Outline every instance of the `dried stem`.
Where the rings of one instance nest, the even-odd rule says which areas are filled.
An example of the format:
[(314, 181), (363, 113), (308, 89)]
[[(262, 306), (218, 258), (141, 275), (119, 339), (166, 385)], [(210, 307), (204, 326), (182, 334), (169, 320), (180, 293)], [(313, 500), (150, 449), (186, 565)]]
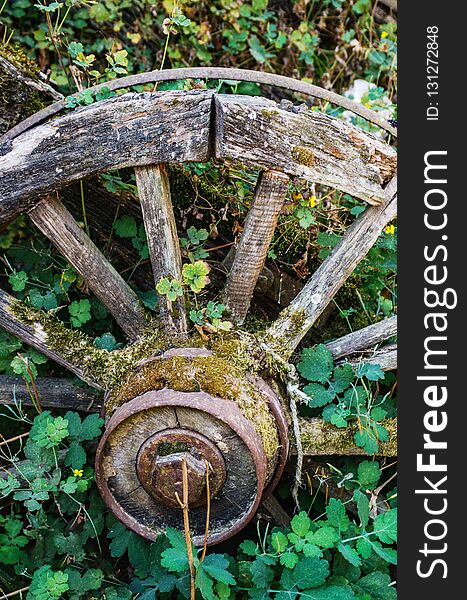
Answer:
[(195, 588), (195, 570), (191, 536), (190, 530), (189, 517), (188, 494), (188, 473), (185, 455), (182, 459), (182, 476), (183, 496), (183, 500), (180, 500), (178, 493), (176, 491), (175, 495), (180, 506), (183, 512), (183, 517), (184, 531), (186, 543), (190, 575), (190, 600), (195, 600), (196, 591)]
[(209, 534), (210, 512), (210, 495), (209, 472), (209, 466), (210, 468), (209, 462), (205, 459), (206, 475), (206, 494), (207, 498), (206, 507), (206, 523), (204, 541), (202, 554), (200, 560), (200, 564), (202, 563), (205, 557), (207, 549), (207, 545)]

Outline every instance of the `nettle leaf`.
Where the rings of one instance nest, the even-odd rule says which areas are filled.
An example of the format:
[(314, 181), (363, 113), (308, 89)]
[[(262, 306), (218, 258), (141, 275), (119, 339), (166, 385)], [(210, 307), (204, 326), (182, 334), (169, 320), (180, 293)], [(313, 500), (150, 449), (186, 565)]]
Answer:
[(381, 542), (390, 544), (397, 541), (397, 509), (395, 508), (381, 514), (376, 517), (374, 521), (374, 532)]
[(297, 365), (297, 369), (304, 378), (312, 382), (325, 383), (329, 381), (333, 370), (333, 363), (332, 354), (328, 348), (325, 345), (321, 344), (314, 349), (310, 348), (305, 348), (302, 352), (301, 360)]
[(333, 390), (324, 388), (321, 384), (317, 383), (310, 383), (303, 388), (303, 391), (309, 396), (309, 400), (308, 405), (313, 408), (321, 407), (333, 401), (335, 394)]
[(339, 551), (346, 560), (355, 567), (359, 567), (361, 564), (361, 558), (355, 549), (348, 544), (344, 544), (340, 542), (337, 547)]
[(113, 227), (116, 233), (119, 237), (126, 238), (131, 238), (137, 236), (138, 232), (137, 224), (135, 218), (131, 216), (127, 215), (123, 215), (113, 223)]
[(329, 565), (326, 560), (315, 557), (304, 557), (297, 565), (293, 571), (293, 580), (298, 589), (305, 590), (305, 589), (318, 587), (324, 583), (329, 574)]
[(344, 532), (348, 529), (350, 521), (346, 513), (345, 505), (339, 500), (335, 498), (330, 498), (329, 502), (326, 508), (326, 511), (329, 523), (335, 527), (341, 532)]
[(357, 368), (356, 376), (360, 378), (365, 377), (369, 380), (376, 381), (382, 379), (386, 376), (384, 372), (379, 365), (367, 363), (361, 363)]
[(378, 482), (381, 475), (381, 470), (378, 462), (374, 461), (370, 461), (364, 460), (358, 466), (358, 481), (361, 486), (367, 489), (373, 489)]
[(305, 511), (301, 511), (299, 514), (294, 516), (291, 521), (291, 527), (293, 532), (297, 535), (301, 537), (305, 537), (310, 529), (311, 525), (311, 520)]
[(359, 490), (355, 490), (354, 493), (353, 498), (357, 505), (358, 515), (359, 515), (361, 527), (366, 527), (369, 521), (369, 516), (370, 512), (369, 501), (368, 497), (364, 493)]
[(349, 364), (344, 364), (339, 366), (334, 369), (333, 378), (331, 382), (331, 386), (337, 394), (341, 393), (347, 389), (355, 379), (355, 374), (351, 365)]

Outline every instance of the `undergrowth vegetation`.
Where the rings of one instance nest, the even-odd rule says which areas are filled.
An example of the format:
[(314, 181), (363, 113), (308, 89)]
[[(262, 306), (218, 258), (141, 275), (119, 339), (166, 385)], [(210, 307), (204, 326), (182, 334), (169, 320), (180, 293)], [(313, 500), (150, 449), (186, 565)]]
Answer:
[[(151, 544), (125, 528), (106, 508), (95, 485), (94, 454), (105, 423), (96, 412), (86, 416), (67, 410), (44, 411), (34, 389), (38, 376), (70, 377), (66, 370), (10, 334), (0, 330), (0, 374), (18, 377), (31, 393), (32, 409), (15, 400), (0, 413), (0, 593), (42, 600), (90, 598), (160, 600), (190, 597), (193, 579), (198, 599), (219, 600), (250, 598), (254, 600), (396, 600), (395, 586), (397, 493), (394, 462), (375, 456), (389, 437), (385, 422), (396, 416), (396, 376), (374, 364), (336, 364), (324, 343), (397, 313), (396, 260), (397, 224), (389, 224), (305, 339), (294, 359), (307, 400), (299, 406), (301, 416), (318, 417), (340, 430), (357, 423), (354, 443), (369, 456), (305, 461), (299, 509), (290, 497), (291, 477), (286, 474), (275, 493), (290, 518), (281, 527), (261, 508), (257, 519), (231, 541), (210, 550), (192, 548), (189, 552), (183, 532), (170, 529)], [(95, 93), (87, 88), (129, 74), (165, 68), (216, 65), (268, 71), (299, 78), (352, 97), (391, 120), (396, 118), (397, 27), (392, 13), (372, 0), (120, 0), (0, 0), (0, 54), (36, 78), (38, 72), (66, 98), (67, 111), (114, 96), (107, 86)], [(164, 277), (154, 286), (134, 174), (130, 169), (108, 172), (75, 187), (75, 200), (67, 205), (75, 218), (139, 296), (151, 316), (157, 316), (159, 294), (172, 304), (183, 295), (187, 302), (190, 333), (204, 341), (233, 329), (220, 294), (230, 249), (241, 235), (258, 173), (210, 162), (170, 167), (170, 181), (183, 259), (182, 278)], [(87, 334), (96, 348), (110, 352), (122, 349), (127, 342), (114, 319), (61, 254), (23, 215), (0, 229), (1, 287), (28, 306), (51, 313), (71, 329)], [(293, 179), (268, 253), (265, 292), (255, 300), (244, 329), (259, 335), (283, 308), (271, 290), (270, 278), (284, 276), (294, 295), (338, 244), (349, 225), (366, 209), (364, 203), (339, 191)], [(226, 93), (278, 96), (278, 92), (249, 82), (184, 80), (158, 84), (157, 91), (211, 87)], [(321, 100), (289, 96), (314, 110), (338, 117), (381, 136), (377, 127)], [(95, 217), (101, 197), (107, 200), (108, 218), (101, 222)], [(154, 84), (134, 87), (131, 91), (154, 91)], [(21, 119), (41, 107), (25, 106)]]

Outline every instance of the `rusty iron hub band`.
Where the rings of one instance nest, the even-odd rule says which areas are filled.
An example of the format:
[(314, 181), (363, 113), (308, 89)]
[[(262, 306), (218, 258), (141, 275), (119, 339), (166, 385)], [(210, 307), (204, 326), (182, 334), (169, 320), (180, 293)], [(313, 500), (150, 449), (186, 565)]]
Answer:
[[(243, 69), (218, 67), (191, 67), (153, 71), (132, 75), (96, 85), (87, 89), (94, 94), (106, 86), (112, 91), (124, 88), (152, 83), (185, 79), (218, 79), (242, 81), (274, 86), (313, 97), (319, 98), (346, 109), (377, 125), (395, 137), (397, 137), (397, 129), (375, 111), (369, 109), (358, 103), (338, 94), (307, 82), (280, 75)], [(63, 99), (50, 105), (27, 118), (0, 137), (0, 146), (9, 142), (22, 133), (60, 112), (66, 108), (67, 100)], [(75, 97), (80, 94), (76, 92)]]
[(136, 467), (139, 480), (148, 493), (165, 505), (178, 507), (177, 494), (180, 500), (183, 496), (182, 473), (182, 460), (186, 461), (188, 477), (189, 507), (195, 507), (205, 505), (207, 501), (206, 482), (206, 463), (209, 471), (210, 498), (215, 497), (221, 489), (226, 479), (225, 461), (219, 449), (211, 440), (195, 431), (180, 428), (163, 430), (148, 438), (140, 448), (136, 462)]

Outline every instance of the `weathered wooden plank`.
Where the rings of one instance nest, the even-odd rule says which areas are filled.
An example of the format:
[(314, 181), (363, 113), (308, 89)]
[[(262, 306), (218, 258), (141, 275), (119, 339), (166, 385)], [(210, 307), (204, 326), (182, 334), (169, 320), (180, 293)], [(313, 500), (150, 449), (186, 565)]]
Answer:
[[(355, 445), (354, 435), (358, 429), (358, 424), (352, 423), (346, 427), (341, 429), (319, 418), (299, 418), (300, 436), (304, 455), (338, 455), (343, 456), (350, 455), (366, 455), (363, 449)], [(382, 423), (389, 432), (389, 438), (387, 442), (379, 444), (378, 456), (397, 456), (397, 419), (387, 419)]]
[(290, 177), (278, 171), (269, 170), (261, 173), (258, 180), (253, 200), (245, 221), (244, 230), (241, 236), (227, 280), (224, 298), (225, 303), (232, 315), (233, 320), (238, 324), (242, 324), (247, 313), (258, 278), (264, 265), (268, 250), (286, 194)]
[(368, 351), (347, 356), (345, 359), (338, 362), (347, 362), (355, 367), (362, 363), (377, 364), (385, 371), (397, 369), (397, 344), (389, 344), (375, 351), (368, 350)]
[(386, 199), (384, 203), (377, 206), (370, 207), (355, 220), (332, 252), (316, 271), (292, 303), (284, 310), (276, 321), (266, 332), (266, 339), (284, 356), (290, 355), (310, 328), (314, 323), (343, 284), (376, 241), (385, 225), (395, 217), (397, 210), (397, 179), (394, 177), (386, 189)]
[(215, 154), (217, 158), (236, 164), (255, 165), (267, 169), (276, 169), (346, 192), (371, 204), (380, 204), (385, 198), (383, 186), (394, 174), (396, 167), (396, 152), (390, 146), (366, 132), (335, 118), (309, 110), (287, 111), (275, 102), (262, 98), (228, 95), (215, 95), (216, 121)]
[[(43, 408), (49, 408), (73, 410), (88, 412), (98, 412), (102, 407), (102, 399), (95, 390), (85, 386), (80, 386), (65, 378), (51, 377), (38, 377), (35, 381), (40, 403)], [(28, 406), (34, 405), (23, 378), (4, 375), (0, 375), (0, 405), (12, 405), (16, 403)]]
[(119, 325), (132, 340), (136, 339), (148, 324), (143, 307), (135, 293), (117, 272), (84, 231), (79, 227), (71, 214), (55, 195), (49, 195), (36, 205), (29, 213), (30, 218), (42, 233), (53, 242), (56, 247), (85, 280), (89, 287), (96, 296), (110, 311)]
[(332, 353), (334, 360), (341, 358), (361, 350), (366, 350), (378, 343), (397, 334), (397, 316), (393, 316), (383, 320), (342, 337), (326, 344), (327, 347)]
[[(20, 339), (48, 357), (69, 370), (91, 386), (99, 388), (102, 387), (98, 383), (86, 375), (83, 369), (83, 358), (74, 357), (72, 352), (69, 352), (70, 356), (68, 359), (61, 353), (52, 348), (48, 342), (48, 336), (43, 326), (39, 320), (31, 320), (27, 322), (18, 317), (16, 307), (26, 307), (23, 304), (7, 293), (0, 289), (0, 327)], [(75, 340), (76, 344), (81, 345), (84, 353), (88, 347), (92, 347), (92, 341), (82, 334), (75, 332), (71, 332), (75, 334)], [(62, 325), (57, 321), (55, 322), (56, 335), (61, 336), (60, 331), (64, 332), (62, 338), (71, 333)]]
[[(152, 166), (135, 168), (136, 179), (147, 237), (155, 285), (165, 276), (182, 281), (182, 261), (179, 241), (171, 198), (168, 174), (165, 165)], [(187, 325), (184, 296), (178, 298), (175, 303), (169, 302), (165, 296), (159, 295), (159, 310), (164, 330), (168, 333), (186, 334)]]
[(87, 106), (26, 131), (1, 148), (5, 154), (0, 157), (0, 223), (32, 206), (35, 199), (72, 182), (97, 172), (124, 167), (162, 162), (206, 161), (209, 156), (209, 135), (212, 92), (208, 91), (170, 92), (126, 94)]

